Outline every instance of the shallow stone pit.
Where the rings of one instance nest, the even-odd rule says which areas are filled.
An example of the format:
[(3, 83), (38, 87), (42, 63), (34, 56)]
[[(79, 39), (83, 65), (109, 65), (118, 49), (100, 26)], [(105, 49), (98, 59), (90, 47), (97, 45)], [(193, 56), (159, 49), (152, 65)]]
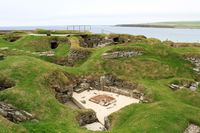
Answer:
[(99, 104), (103, 106), (107, 106), (111, 104), (116, 102), (116, 99), (110, 96), (106, 95), (97, 95), (99, 96), (95, 96), (89, 99), (91, 101), (97, 104)]

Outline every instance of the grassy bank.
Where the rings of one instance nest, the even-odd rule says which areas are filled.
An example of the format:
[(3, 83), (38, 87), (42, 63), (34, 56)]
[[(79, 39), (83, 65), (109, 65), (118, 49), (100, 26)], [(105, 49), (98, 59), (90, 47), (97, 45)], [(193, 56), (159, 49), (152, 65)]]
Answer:
[[(145, 132), (152, 133), (158, 132), (169, 133), (182, 133), (190, 122), (200, 125), (200, 88), (195, 92), (184, 89), (174, 92), (167, 85), (172, 81), (181, 78), (192, 80), (198, 76), (191, 70), (192, 65), (189, 61), (185, 61), (182, 57), (182, 55), (194, 52), (200, 54), (200, 47), (183, 47), (176, 48), (164, 45), (160, 42), (159, 44), (140, 43), (141, 44), (130, 43), (118, 45), (114, 45), (101, 48), (90, 48), (91, 54), (86, 60), (74, 67), (60, 66), (49, 62), (41, 58), (31, 54), (27, 54), (26, 51), (34, 52), (51, 50), (49, 44), (48, 37), (43, 37), (25, 36), (15, 42), (10, 42), (0, 39), (0, 48), (4, 47), (8, 47), (7, 56), (4, 60), (0, 61), (0, 72), (5, 74), (9, 77), (16, 81), (16, 86), (7, 90), (0, 92), (0, 101), (5, 101), (14, 105), (19, 108), (30, 112), (35, 115), (38, 121), (29, 121), (17, 124), (15, 124), (0, 116), (0, 132), (5, 133), (19, 132), (35, 133), (39, 132), (48, 133), (88, 133), (92, 132), (79, 127), (78, 123), (75, 118), (79, 110), (71, 108), (58, 102), (54, 95), (54, 91), (49, 88), (45, 76), (54, 71), (66, 72), (77, 76), (86, 75), (95, 75), (112, 74), (131, 82), (137, 82), (145, 87), (145, 94), (153, 100), (149, 103), (142, 103), (135, 105), (131, 105), (111, 115), (112, 127), (109, 133), (141, 133)], [(129, 58), (109, 59), (103, 59), (102, 54), (113, 49), (124, 49), (127, 47), (135, 49), (143, 49), (145, 53), (141, 56)], [(70, 48), (69, 44), (65, 42), (61, 43), (57, 49), (54, 49), (56, 56), (63, 57), (67, 55)], [(19, 49), (25, 51), (17, 52), (10, 49)], [(72, 48), (77, 47), (77, 45), (73, 45)]]

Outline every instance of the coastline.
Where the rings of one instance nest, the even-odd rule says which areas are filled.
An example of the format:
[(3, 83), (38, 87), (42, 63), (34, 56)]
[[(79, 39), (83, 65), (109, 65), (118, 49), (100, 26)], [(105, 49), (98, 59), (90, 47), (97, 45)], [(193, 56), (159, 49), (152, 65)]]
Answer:
[(120, 25), (115, 25), (115, 27), (131, 27), (146, 28), (164, 28), (179, 29), (200, 29), (200, 27), (183, 27), (179, 26), (181, 27), (175, 26), (161, 25), (156, 25), (142, 24), (118, 24)]

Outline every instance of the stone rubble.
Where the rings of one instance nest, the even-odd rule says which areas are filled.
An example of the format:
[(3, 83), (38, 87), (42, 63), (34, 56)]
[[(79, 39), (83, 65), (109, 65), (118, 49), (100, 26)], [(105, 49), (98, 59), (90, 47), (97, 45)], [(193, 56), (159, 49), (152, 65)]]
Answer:
[[(55, 52), (53, 51), (37, 52), (34, 52), (28, 51), (17, 49), (13, 48), (15, 49), (10, 49), (11, 50), (21, 52), (25, 52), (26, 54), (30, 54), (40, 56), (45, 56), (50, 57), (55, 56)], [(0, 47), (0, 51), (4, 51), (9, 49), (8, 47), (2, 47), (1, 49)]]
[(118, 51), (114, 52), (104, 53), (103, 56), (102, 54), (103, 58), (108, 59), (120, 58), (124, 57), (129, 58), (127, 57), (140, 56), (142, 55), (142, 52), (138, 51)]
[(71, 98), (73, 94), (73, 86), (69, 85), (63, 86), (61, 86), (57, 84), (51, 87), (54, 89), (55, 89), (56, 95), (55, 93), (56, 100), (57, 98), (59, 102), (64, 103), (68, 102)]
[(196, 125), (192, 124), (190, 124), (186, 130), (185, 129), (184, 133), (200, 133), (200, 127)]
[(194, 57), (196, 56), (193, 57), (189, 56), (191, 57), (186, 57), (186, 60), (190, 61), (191, 63), (195, 64), (196, 67), (192, 69), (195, 71), (200, 74), (200, 57)]
[(53, 89), (55, 92), (55, 96), (58, 101), (64, 104), (65, 103), (66, 103), (71, 100), (73, 93), (73, 84), (68, 83), (68, 76), (64, 75), (67, 73), (63, 73), (58, 71), (56, 71), (52, 72), (49, 76), (48, 74), (47, 79), (52, 90)]
[(85, 112), (79, 114), (76, 118), (79, 123), (80, 126), (85, 126), (86, 124), (90, 124), (96, 122), (98, 122), (98, 119), (95, 112), (93, 110), (89, 110)]
[(200, 82), (191, 82), (187, 84), (186, 83), (184, 84), (170, 84), (170, 86), (169, 87), (174, 90), (177, 90), (185, 88), (190, 89), (192, 91), (196, 91), (198, 87), (200, 84)]
[(55, 56), (55, 52), (53, 51), (47, 51), (45, 52), (38, 52), (37, 54), (40, 56), (45, 56), (50, 57)]
[(16, 123), (25, 121), (30, 120), (34, 119), (33, 118), (33, 115), (23, 110), (20, 110), (10, 104), (4, 103), (5, 102), (0, 102), (0, 115), (1, 115), (7, 119), (11, 121)]
[(97, 35), (93, 35), (87, 36), (88, 35), (83, 35), (82, 38), (82, 40), (80, 44), (82, 47), (89, 48), (104, 47), (109, 45), (114, 44), (114, 43), (113, 39), (111, 39), (107, 37), (101, 37)]

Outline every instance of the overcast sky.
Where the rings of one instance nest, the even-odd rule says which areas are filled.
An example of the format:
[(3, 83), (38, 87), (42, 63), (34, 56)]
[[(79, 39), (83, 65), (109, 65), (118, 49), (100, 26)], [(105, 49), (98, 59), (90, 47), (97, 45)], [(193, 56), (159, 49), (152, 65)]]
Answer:
[(163, 21), (200, 20), (200, 0), (0, 0), (0, 26), (34, 26), (57, 25), (86, 25), (84, 24), (93, 25), (121, 24), (124, 23), (141, 23)]

